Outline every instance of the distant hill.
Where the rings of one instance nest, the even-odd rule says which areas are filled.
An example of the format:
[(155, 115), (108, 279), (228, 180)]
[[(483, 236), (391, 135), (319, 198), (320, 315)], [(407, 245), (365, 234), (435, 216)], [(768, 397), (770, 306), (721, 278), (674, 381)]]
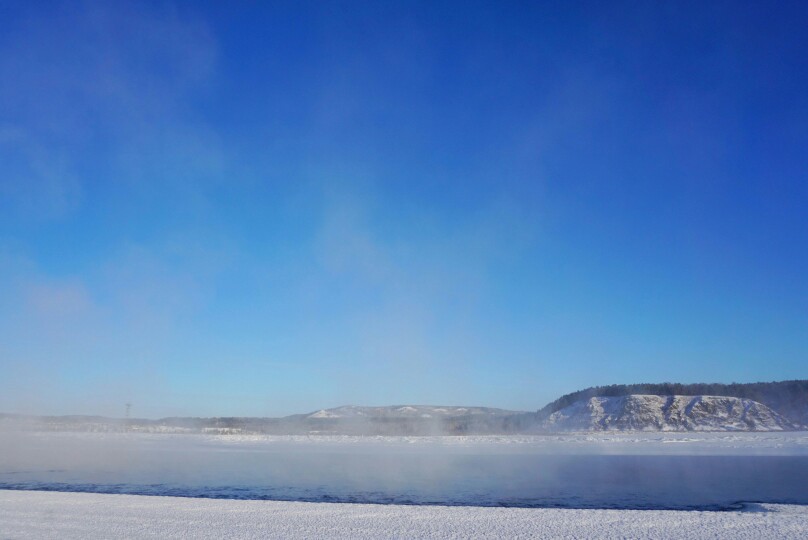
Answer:
[(356, 435), (421, 435), (516, 432), (521, 428), (510, 419), (526, 416), (532, 420), (535, 414), (486, 407), (466, 406), (406, 405), (380, 406), (374, 407), (349, 405), (328, 409), (322, 409), (308, 414), (294, 415), (279, 419), (278, 428), (290, 432), (347, 434)]
[[(482, 407), (441, 406), (419, 405), (404, 405), (382, 406), (373, 407), (348, 405), (329, 409), (323, 409), (303, 416), (310, 419), (323, 419), (332, 418), (336, 419), (351, 418), (421, 418), (425, 419), (458, 417), (470, 415), (499, 416), (516, 414), (519, 412), (494, 408)], [(297, 418), (302, 415), (293, 415)]]
[(539, 420), (545, 419), (553, 413), (580, 401), (595, 397), (615, 397), (636, 394), (669, 396), (673, 395), (686, 396), (724, 396), (748, 399), (761, 403), (772, 409), (797, 426), (808, 427), (808, 380), (793, 380), (791, 381), (750, 383), (740, 384), (701, 383), (695, 384), (663, 383), (659, 384), (650, 383), (592, 387), (565, 395), (547, 405), (538, 412)]
[(612, 397), (593, 397), (578, 401), (549, 415), (540, 425), (544, 431), (774, 431), (793, 430), (795, 426), (779, 414), (762, 404), (748, 399), (720, 396), (684, 396), (629, 395)]
[[(132, 418), (125, 419), (88, 416), (29, 416), (0, 414), (0, 429), (14, 426), (37, 430), (72, 431), (107, 431), (232, 434), (237, 433), (256, 433), (288, 435), (329, 434), (360, 435), (440, 435), (532, 433), (543, 430), (565, 429), (576, 422), (591, 423), (595, 430), (607, 425), (615, 429), (808, 429), (808, 380), (742, 384), (684, 384), (672, 383), (616, 385), (589, 388), (563, 396), (536, 412), (522, 412), (475, 406), (400, 405), (374, 407), (349, 405), (279, 418), (257, 417), (175, 417), (156, 420)], [(550, 419), (553, 414), (574, 405), (583, 413), (588, 409), (589, 418), (582, 418), (571, 409)], [(601, 400), (634, 395), (652, 396), (645, 400)], [(686, 397), (705, 396), (711, 399), (692, 400), (678, 413)], [(741, 401), (713, 399), (721, 397), (737, 398)], [(608, 407), (602, 414), (596, 411), (597, 407)]]

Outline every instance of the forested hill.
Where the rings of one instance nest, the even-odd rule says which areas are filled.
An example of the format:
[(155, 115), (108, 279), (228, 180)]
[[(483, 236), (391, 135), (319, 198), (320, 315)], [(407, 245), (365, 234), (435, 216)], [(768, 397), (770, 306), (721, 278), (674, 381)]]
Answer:
[(742, 384), (699, 383), (695, 384), (663, 383), (616, 385), (592, 387), (565, 395), (549, 404), (539, 411), (540, 416), (545, 417), (578, 401), (600, 396), (610, 397), (640, 394), (663, 395), (699, 395), (726, 396), (750, 399), (764, 404), (782, 415), (794, 423), (803, 426), (808, 426), (808, 380), (793, 380), (791, 381), (750, 383)]

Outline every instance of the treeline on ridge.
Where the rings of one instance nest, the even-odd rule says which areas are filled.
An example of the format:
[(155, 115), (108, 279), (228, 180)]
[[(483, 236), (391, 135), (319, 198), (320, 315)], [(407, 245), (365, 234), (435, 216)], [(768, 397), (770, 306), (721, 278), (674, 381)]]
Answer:
[(538, 416), (543, 418), (578, 401), (600, 396), (613, 397), (635, 394), (666, 395), (705, 395), (735, 397), (749, 399), (762, 403), (784, 416), (793, 423), (804, 426), (808, 424), (808, 380), (791, 380), (776, 382), (741, 383), (724, 384), (720, 383), (697, 383), (693, 384), (665, 383), (620, 384), (605, 386), (591, 387), (565, 395), (547, 405), (538, 412)]

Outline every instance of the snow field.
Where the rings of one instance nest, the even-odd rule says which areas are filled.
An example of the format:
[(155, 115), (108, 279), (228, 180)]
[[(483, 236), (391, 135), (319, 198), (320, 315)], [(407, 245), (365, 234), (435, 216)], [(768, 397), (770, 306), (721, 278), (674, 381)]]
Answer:
[(538, 509), (378, 505), (219, 500), (180, 498), (0, 490), (0, 538), (48, 538), (71, 539), (100, 538), (339, 538), (365, 539), (378, 538), (638, 538), (795, 539), (808, 537), (808, 507), (792, 505), (748, 505), (741, 511), (717, 512), (675, 511)]

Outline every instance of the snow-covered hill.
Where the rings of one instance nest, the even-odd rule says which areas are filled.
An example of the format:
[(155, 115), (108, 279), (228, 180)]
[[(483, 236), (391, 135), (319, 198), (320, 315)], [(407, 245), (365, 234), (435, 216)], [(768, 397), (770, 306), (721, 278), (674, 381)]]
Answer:
[(510, 415), (516, 412), (499, 409), (483, 407), (436, 406), (414, 405), (403, 405), (372, 407), (348, 405), (330, 409), (323, 409), (307, 415), (306, 418), (316, 419), (359, 418), (445, 418), (472, 415), (493, 416)]
[(550, 431), (628, 431), (632, 430), (647, 431), (777, 431), (794, 429), (793, 425), (779, 414), (764, 405), (748, 399), (716, 396), (682, 396), (629, 395), (616, 397), (594, 397), (576, 402), (550, 415), (543, 423), (543, 429)]

